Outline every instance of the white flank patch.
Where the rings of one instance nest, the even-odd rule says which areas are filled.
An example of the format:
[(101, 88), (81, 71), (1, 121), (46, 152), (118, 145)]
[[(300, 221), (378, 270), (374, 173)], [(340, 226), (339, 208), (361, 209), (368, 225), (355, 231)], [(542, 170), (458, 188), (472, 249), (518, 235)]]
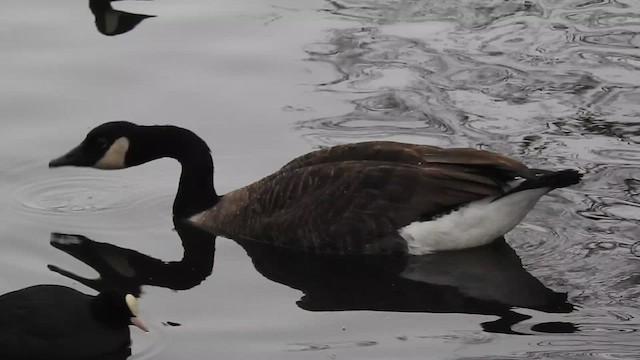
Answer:
[(526, 215), (543, 195), (551, 190), (547, 187), (520, 191), (492, 202), (493, 198), (488, 198), (473, 202), (451, 213), (430, 221), (412, 223), (399, 230), (399, 234), (407, 241), (409, 254), (421, 255), (436, 251), (465, 249), (485, 245), (510, 231), (523, 220)]
[(95, 168), (104, 169), (121, 169), (125, 167), (125, 157), (129, 147), (129, 140), (125, 137), (121, 137), (116, 140), (105, 153), (101, 159), (94, 165)]
[(129, 294), (128, 293), (125, 297), (125, 299), (126, 303), (133, 316), (136, 317), (139, 315), (139, 308), (137, 300), (133, 295)]

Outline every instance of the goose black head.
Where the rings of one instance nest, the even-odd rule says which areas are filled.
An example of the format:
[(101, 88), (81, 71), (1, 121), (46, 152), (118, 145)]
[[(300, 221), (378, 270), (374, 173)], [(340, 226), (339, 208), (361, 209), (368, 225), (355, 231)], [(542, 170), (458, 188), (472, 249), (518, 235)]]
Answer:
[(124, 326), (133, 325), (146, 332), (150, 331), (139, 316), (139, 308), (137, 300), (132, 294), (125, 294), (119, 291), (109, 290), (101, 293), (94, 298), (91, 305), (94, 316), (102, 322), (115, 328)]
[(101, 169), (119, 169), (128, 167), (134, 165), (129, 161), (127, 161), (130, 156), (132, 139), (137, 137), (139, 126), (128, 122), (120, 121), (106, 123), (99, 126), (90, 131), (82, 143), (61, 157), (54, 159), (49, 163), (49, 167), (73, 166), (90, 167)]

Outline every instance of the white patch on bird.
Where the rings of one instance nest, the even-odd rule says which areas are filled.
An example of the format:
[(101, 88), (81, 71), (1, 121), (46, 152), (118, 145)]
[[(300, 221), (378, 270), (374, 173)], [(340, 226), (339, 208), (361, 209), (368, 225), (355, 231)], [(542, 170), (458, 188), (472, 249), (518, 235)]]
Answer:
[(126, 303), (133, 316), (136, 317), (139, 315), (139, 308), (137, 300), (133, 295), (129, 294), (128, 293), (125, 297), (125, 299)]
[(93, 167), (100, 169), (120, 169), (125, 167), (125, 157), (129, 147), (129, 141), (127, 137), (121, 137), (114, 141), (105, 153), (100, 160), (99, 159)]
[(189, 217), (188, 221), (193, 224), (200, 224), (202, 221), (202, 214), (204, 213), (200, 212), (202, 213), (197, 213)]
[(457, 250), (485, 245), (507, 233), (523, 220), (526, 215), (543, 195), (550, 191), (549, 187), (519, 191), (494, 201), (495, 197), (474, 201), (455, 211), (430, 221), (414, 222), (399, 230), (399, 234), (407, 241), (408, 252), (413, 255), (421, 255), (436, 251)]
[(508, 182), (506, 186), (503, 187), (503, 191), (507, 191), (515, 188), (520, 185), (524, 182), (526, 181), (526, 179), (520, 178), (521, 179), (516, 179)]
[(199, 213), (197, 213), (188, 218), (188, 221), (195, 226), (200, 228), (206, 230), (210, 227), (207, 223), (207, 219), (211, 216), (208, 216), (211, 209), (208, 209), (203, 211)]

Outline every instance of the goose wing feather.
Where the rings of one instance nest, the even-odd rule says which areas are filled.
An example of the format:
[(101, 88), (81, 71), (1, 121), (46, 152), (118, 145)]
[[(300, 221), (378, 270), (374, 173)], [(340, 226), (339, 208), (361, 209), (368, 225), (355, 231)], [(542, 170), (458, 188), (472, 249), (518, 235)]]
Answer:
[[(298, 158), (272, 175), (246, 187), (227, 194), (215, 207), (199, 216), (198, 223), (214, 233), (233, 238), (259, 239), (279, 246), (299, 248), (318, 253), (373, 253), (406, 251), (406, 244), (398, 234), (398, 229), (415, 221), (433, 217), (472, 201), (503, 193), (500, 181), (480, 171), (470, 171), (468, 165), (444, 160), (448, 156), (434, 157), (439, 160), (414, 164), (409, 161), (420, 153), (396, 148), (405, 161), (372, 161), (352, 156), (355, 160), (340, 161), (336, 153), (319, 153), (319, 157)], [(510, 177), (509, 171), (494, 167), (492, 171)], [(385, 151), (373, 157), (381, 158), (391, 156)]]
[(442, 148), (433, 146), (384, 141), (371, 141), (334, 146), (314, 151), (294, 159), (280, 169), (287, 170), (328, 163), (348, 161), (379, 161), (427, 167), (463, 166), (467, 172), (472, 171), (483, 173), (487, 176), (494, 176), (500, 178), (518, 176), (528, 178), (534, 175), (525, 165), (518, 161), (497, 153), (470, 148)]

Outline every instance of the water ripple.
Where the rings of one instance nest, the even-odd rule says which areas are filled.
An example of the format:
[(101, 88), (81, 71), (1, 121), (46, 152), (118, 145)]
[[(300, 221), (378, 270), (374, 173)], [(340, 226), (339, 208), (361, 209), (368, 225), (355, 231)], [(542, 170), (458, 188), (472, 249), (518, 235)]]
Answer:
[(414, 92), (405, 91), (403, 92), (386, 92), (353, 101), (357, 109), (350, 114), (337, 117), (319, 118), (298, 122), (295, 129), (307, 132), (307, 137), (319, 139), (323, 144), (335, 144), (340, 142), (330, 138), (388, 138), (401, 135), (414, 136), (428, 135), (433, 136), (443, 136), (455, 133), (442, 118), (441, 119), (421, 108), (420, 95)]
[(568, 14), (565, 18), (570, 21), (581, 25), (593, 28), (609, 28), (613, 27), (636, 26), (640, 25), (640, 14), (629, 12), (614, 12), (601, 10), (572, 13)]
[(351, 19), (384, 23), (388, 22), (411, 21), (444, 20), (456, 21), (461, 27), (476, 29), (485, 27), (499, 20), (516, 15), (525, 16), (531, 15), (538, 16), (542, 15), (542, 9), (533, 1), (505, 1), (501, 0), (483, 1), (452, 0), (445, 2), (434, 0), (421, 0), (405, 2), (390, 0), (377, 0), (364, 3), (353, 0), (328, 0), (330, 7), (327, 11), (335, 15)]
[(291, 349), (288, 351), (295, 352), (318, 351), (323, 350), (328, 350), (349, 348), (360, 347), (367, 347), (374, 346), (378, 344), (378, 342), (369, 340), (362, 341), (346, 341), (326, 342), (318, 343), (320, 342), (308, 343), (295, 343), (290, 345), (299, 347), (295, 349)]
[(617, 48), (622, 48), (626, 49), (633, 48), (637, 48), (640, 44), (640, 39), (638, 36), (639, 32), (627, 31), (619, 31), (615, 32), (607, 31), (607, 32), (588, 34), (583, 35), (579, 37), (579, 40), (587, 44), (598, 45), (602, 47)]
[[(97, 225), (103, 223), (100, 219), (107, 216), (112, 224), (103, 224), (108, 227), (116, 225), (118, 229), (130, 229), (146, 222), (152, 225), (163, 223), (170, 224), (170, 209), (166, 208), (166, 213), (159, 211), (148, 211), (170, 203), (171, 190), (164, 192), (159, 188), (147, 187), (141, 190), (139, 179), (116, 176), (111, 177), (109, 173), (96, 172), (91, 175), (78, 174), (72, 175), (66, 174), (56, 175), (44, 167), (33, 165), (29, 165), (15, 170), (8, 176), (24, 179), (11, 185), (11, 200), (5, 210), (20, 213), (26, 216), (46, 215), (46, 217), (38, 216), (38, 220), (55, 221), (62, 219), (76, 219), (72, 222), (95, 229)], [(86, 221), (76, 221), (79, 217)], [(20, 174), (30, 174), (24, 177)]]
[(591, 205), (589, 209), (578, 212), (583, 216), (591, 219), (600, 220), (636, 221), (640, 221), (640, 203), (590, 195), (586, 197), (591, 201)]
[(45, 179), (25, 184), (17, 189), (17, 194), (21, 201), (21, 205), (31, 210), (43, 213), (62, 213), (116, 211), (129, 206), (131, 196), (134, 192), (132, 188), (122, 183), (116, 183), (108, 179), (97, 177), (76, 176), (57, 183), (49, 179)]
[[(636, 75), (640, 66), (640, 3), (614, 0), (494, 0), (449, 1), (329, 0), (325, 10), (350, 24), (328, 32), (325, 37), (305, 48), (309, 61), (331, 66), (336, 74), (326, 81), (312, 85), (317, 91), (334, 94), (353, 108), (338, 115), (333, 113), (297, 123), (295, 128), (312, 143), (320, 145), (367, 139), (397, 139), (437, 145), (468, 146), (507, 153), (536, 168), (576, 168), (586, 173), (580, 185), (558, 190), (543, 198), (521, 224), (505, 237), (521, 257), (526, 269), (555, 291), (568, 292), (571, 301), (581, 309), (566, 318), (543, 319), (522, 323), (530, 328), (517, 330), (532, 335), (529, 344), (519, 348), (511, 343), (500, 344), (502, 338), (483, 338), (479, 341), (495, 343), (493, 348), (509, 350), (510, 355), (467, 357), (491, 359), (579, 359), (632, 358), (637, 351), (637, 303), (640, 299), (640, 238), (640, 149), (640, 78)], [(553, 330), (575, 325), (576, 334), (553, 334)], [(456, 334), (446, 340), (466, 343), (466, 334)]]

